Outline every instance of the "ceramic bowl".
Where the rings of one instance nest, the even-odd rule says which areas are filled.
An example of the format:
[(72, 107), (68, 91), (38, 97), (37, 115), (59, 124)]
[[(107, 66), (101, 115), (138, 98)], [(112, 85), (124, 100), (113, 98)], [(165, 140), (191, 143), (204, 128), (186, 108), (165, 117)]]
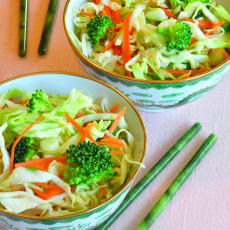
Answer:
[[(65, 31), (69, 41), (79, 60), (86, 70), (90, 75), (102, 80), (115, 87), (131, 99), (138, 109), (144, 111), (149, 112), (162, 111), (174, 108), (195, 100), (209, 91), (221, 81), (230, 69), (230, 60), (229, 58), (223, 63), (205, 74), (195, 76), (190, 79), (186, 79), (170, 81), (161, 81), (157, 80), (147, 81), (139, 80), (120, 75), (106, 70), (84, 56), (76, 41), (75, 28), (73, 21), (75, 10), (79, 8), (86, 0), (68, 0), (64, 12), (64, 23)], [(226, 7), (226, 8), (230, 10), (229, 0), (218, 1)]]
[[(86, 77), (63, 73), (36, 73), (17, 77), (13, 79), (0, 83), (0, 94), (10, 89), (15, 88), (30, 92), (36, 89), (42, 89), (49, 93), (58, 94), (68, 94), (74, 88), (81, 90), (82, 92), (91, 97), (96, 101), (106, 97), (112, 104), (119, 103), (122, 105), (127, 107), (126, 118), (130, 130), (133, 134), (135, 139), (134, 156), (135, 160), (142, 162), (145, 154), (146, 142), (146, 135), (144, 126), (141, 118), (138, 112), (130, 101), (125, 96), (115, 89), (108, 85), (97, 80)], [(54, 230), (78, 230), (91, 229), (105, 221), (119, 206), (129, 191), (137, 173), (139, 171), (139, 167), (134, 166), (131, 170), (127, 181), (113, 197), (100, 205), (90, 210), (79, 213), (74, 213), (69, 215), (57, 217), (31, 217), (20, 214), (16, 214), (0, 209), (0, 230), (46, 230), (50, 229)]]

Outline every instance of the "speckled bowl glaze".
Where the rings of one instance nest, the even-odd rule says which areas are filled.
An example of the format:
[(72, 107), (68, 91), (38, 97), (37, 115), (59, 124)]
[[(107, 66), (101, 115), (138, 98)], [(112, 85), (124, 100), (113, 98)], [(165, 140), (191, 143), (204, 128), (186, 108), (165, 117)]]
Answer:
[[(58, 94), (69, 94), (70, 90), (74, 88), (78, 89), (87, 95), (92, 97), (96, 102), (104, 97), (107, 97), (111, 104), (118, 103), (127, 107), (126, 118), (129, 126), (129, 130), (133, 133), (135, 139), (134, 154), (134, 159), (138, 161), (143, 162), (146, 146), (146, 132), (141, 118), (138, 112), (129, 100), (117, 90), (105, 83), (86, 77), (63, 73), (51, 73), (35, 73), (17, 77), (13, 79), (6, 81), (0, 83), (0, 94), (9, 89), (16, 88), (30, 92), (36, 89), (42, 89), (49, 93)], [(31, 217), (21, 214), (16, 214), (0, 209), (0, 230), (79, 230), (91, 229), (105, 221), (118, 207), (120, 205), (130, 189), (133, 182), (140, 168), (136, 166), (131, 168), (127, 181), (113, 197), (95, 208), (79, 213), (75, 213), (68, 215), (56, 217)]]
[[(75, 51), (79, 60), (86, 70), (90, 75), (102, 80), (115, 87), (122, 92), (133, 101), (133, 102), (139, 110), (149, 112), (165, 111), (182, 105), (187, 103), (193, 101), (209, 91), (221, 81), (230, 69), (230, 58), (223, 63), (205, 74), (195, 76), (190, 79), (186, 79), (170, 81), (144, 81), (131, 78), (107, 71), (83, 55), (83, 54), (77, 44), (76, 40), (76, 36), (74, 32), (75, 28), (73, 23), (74, 11), (75, 9), (80, 7), (82, 3), (86, 2), (86, 0), (68, 0), (64, 12), (64, 23), (65, 31), (74, 51)], [(229, 9), (230, 7), (228, 3), (229, 0), (218, 1)]]

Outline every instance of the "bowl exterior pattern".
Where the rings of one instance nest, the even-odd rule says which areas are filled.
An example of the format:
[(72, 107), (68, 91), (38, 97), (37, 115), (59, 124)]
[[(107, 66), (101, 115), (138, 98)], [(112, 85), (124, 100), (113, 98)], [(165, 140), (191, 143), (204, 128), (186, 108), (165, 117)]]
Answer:
[(88, 213), (83, 214), (76, 217), (67, 218), (62, 220), (43, 220), (45, 221), (37, 220), (33, 220), (25, 219), (4, 214), (1, 214), (0, 219), (0, 229), (3, 230), (82, 230), (91, 229), (99, 225), (107, 219), (118, 207), (122, 202), (130, 189), (130, 186), (114, 199), (108, 203)]
[(188, 81), (181, 82), (169, 84), (162, 84), (128, 81), (130, 80), (118, 78), (101, 71), (89, 65), (79, 58), (79, 60), (86, 70), (90, 75), (103, 81), (115, 87), (123, 93), (128, 97), (129, 97), (139, 110), (147, 112), (159, 112), (168, 110), (185, 104), (193, 101), (201, 96), (205, 94), (209, 91), (221, 81), (230, 69), (230, 63), (226, 64), (221, 68), (211, 73), (204, 77)]

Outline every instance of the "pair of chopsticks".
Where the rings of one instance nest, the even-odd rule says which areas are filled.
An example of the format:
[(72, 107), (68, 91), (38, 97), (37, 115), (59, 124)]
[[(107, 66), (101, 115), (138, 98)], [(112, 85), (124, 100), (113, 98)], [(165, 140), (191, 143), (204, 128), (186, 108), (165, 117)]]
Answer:
[[(53, 25), (57, 10), (58, 6), (59, 0), (50, 0), (45, 22), (41, 38), (40, 43), (38, 50), (38, 54), (41, 56), (46, 54), (47, 49), (50, 38)], [(28, 18), (28, 1), (30, 0), (20, 0), (20, 13), (19, 34), (19, 55), (20, 57), (24, 57), (26, 56), (27, 48), (27, 38)]]
[[(123, 202), (117, 210), (113, 213), (114, 214), (96, 229), (100, 230), (107, 230), (110, 226), (125, 210), (141, 193), (169, 164), (189, 143), (197, 134), (201, 129), (201, 123), (195, 123), (177, 142), (176, 144), (171, 147), (168, 151), (148, 172), (131, 190), (126, 197)], [(215, 134), (211, 134), (203, 143), (199, 149), (192, 158), (182, 170), (176, 178), (171, 184), (166, 191), (150, 211), (148, 215), (144, 219), (137, 227), (137, 230), (145, 230), (150, 228), (150, 227), (155, 221), (176, 194), (204, 157), (217, 141), (217, 137)]]

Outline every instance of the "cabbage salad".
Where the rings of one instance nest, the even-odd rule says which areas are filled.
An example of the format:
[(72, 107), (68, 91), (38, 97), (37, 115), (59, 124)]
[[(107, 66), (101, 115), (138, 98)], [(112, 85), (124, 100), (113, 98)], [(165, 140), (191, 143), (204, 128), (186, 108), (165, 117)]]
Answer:
[(102, 67), (112, 72), (142, 80), (170, 80), (188, 78), (205, 72), (216, 66), (229, 58), (229, 53), (227, 49), (230, 48), (230, 15), (224, 7), (212, 0), (91, 0), (84, 3), (77, 9), (74, 17), (75, 31), (77, 38), (78, 46), (81, 47), (83, 54)]
[(0, 209), (32, 216), (59, 216), (71, 213), (84, 211), (94, 207), (113, 196), (127, 180), (132, 164), (143, 165), (133, 160), (134, 137), (128, 130), (128, 126), (124, 117), (126, 107), (122, 108), (120, 104), (110, 105), (107, 99), (103, 99), (100, 104), (95, 103), (92, 98), (85, 95), (80, 91), (73, 89), (69, 95), (58, 95), (48, 94), (42, 90), (37, 90), (32, 94), (16, 89), (12, 89), (0, 95)]

